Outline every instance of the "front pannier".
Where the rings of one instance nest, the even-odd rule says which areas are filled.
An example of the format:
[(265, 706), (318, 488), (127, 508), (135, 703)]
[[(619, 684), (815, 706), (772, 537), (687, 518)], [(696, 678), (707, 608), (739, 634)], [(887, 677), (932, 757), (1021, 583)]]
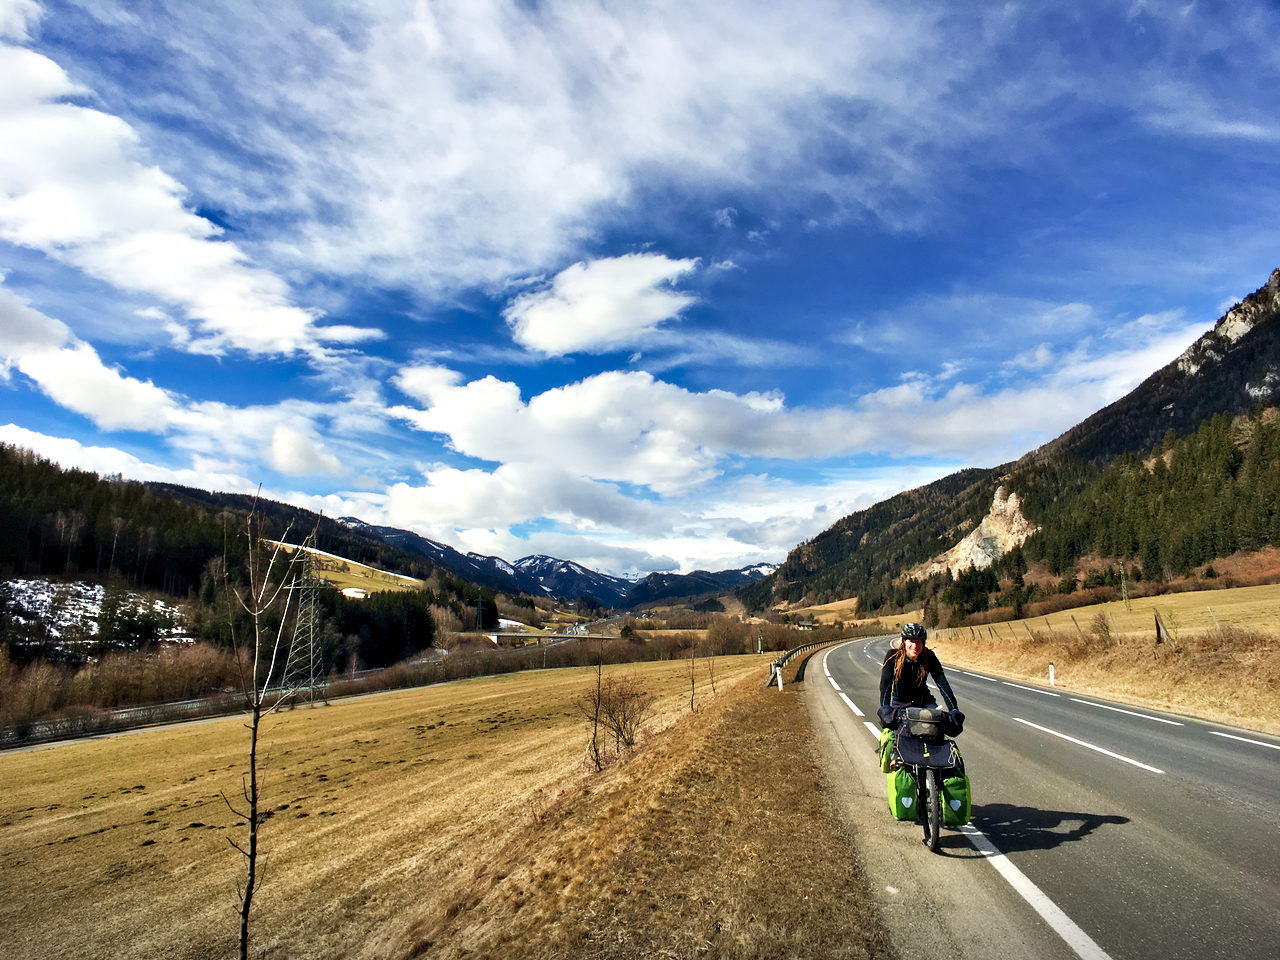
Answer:
[(944, 711), (936, 709), (919, 707), (910, 707), (905, 710), (907, 732), (914, 737), (931, 742), (941, 742), (945, 737), (946, 725), (950, 719), (949, 714)]
[(890, 772), (893, 753), (895, 746), (895, 734), (891, 728), (884, 728), (881, 732), (878, 750), (881, 772), (886, 773)]

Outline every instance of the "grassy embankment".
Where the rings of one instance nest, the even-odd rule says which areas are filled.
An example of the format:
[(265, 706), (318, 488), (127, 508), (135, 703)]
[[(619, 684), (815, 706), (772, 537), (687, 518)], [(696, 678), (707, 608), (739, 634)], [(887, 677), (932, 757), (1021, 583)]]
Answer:
[[(1071, 609), (1036, 618), (976, 627), (934, 631), (930, 641), (945, 662), (1047, 684), (1049, 663), (1053, 663), (1057, 687), (1108, 697), (1223, 723), (1280, 734), (1280, 719), (1274, 709), (1280, 692), (1280, 584), (1161, 595)], [(1156, 612), (1170, 635), (1166, 641), (1156, 644)]]
[[(688, 663), (664, 662), (612, 668), (640, 678), (655, 698), (649, 741), (636, 755), (598, 775), (583, 769), (586, 724), (573, 703), (593, 680), (590, 668), (529, 673), (394, 693), (278, 715), (267, 721), (264, 738), (267, 802), (275, 813), (262, 829), (268, 865), (253, 917), (254, 955), (297, 958), (441, 956), (885, 956), (879, 925), (824, 798), (795, 689), (763, 691), (761, 657), (717, 659), (714, 696), (705, 661), (698, 661), (697, 712), (690, 713)], [(235, 718), (0, 755), (1, 920), (7, 958), (233, 956), (240, 860), (226, 840), (244, 834), (221, 797), (238, 795), (247, 741), (242, 722)]]

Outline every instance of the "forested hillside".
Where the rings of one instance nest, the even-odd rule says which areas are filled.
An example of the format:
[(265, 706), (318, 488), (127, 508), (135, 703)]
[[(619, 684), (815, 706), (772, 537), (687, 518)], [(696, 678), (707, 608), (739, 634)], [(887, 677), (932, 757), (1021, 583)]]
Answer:
[[(962, 471), (844, 518), (828, 530), (795, 548), (774, 575), (738, 591), (747, 608), (759, 611), (778, 604), (817, 604), (856, 596), (865, 615), (924, 604), (935, 616), (960, 617), (998, 603), (1022, 605), (1036, 590), (1022, 582), (1028, 563), (1041, 562), (1065, 578), (1086, 555), (1106, 558), (1150, 579), (1177, 576), (1220, 556), (1280, 542), (1275, 506), (1277, 499), (1276, 423), (1265, 411), (1280, 402), (1280, 270), (1276, 270), (1265, 285), (1226, 314), (1180, 358), (1155, 373), (1131, 393), (1015, 463)], [(1026, 517), (1043, 529), (990, 570), (910, 580), (906, 572), (948, 550), (984, 517), (1000, 484), (1019, 495)]]
[[(185, 601), (190, 628), (198, 638), (219, 643), (226, 635), (224, 564), (232, 584), (240, 577), (246, 515), (254, 510), (262, 537), (299, 542), (314, 531), (319, 548), (357, 561), (427, 580), (425, 590), (361, 602), (348, 601), (332, 591), (325, 595), (322, 628), (329, 667), (353, 657), (368, 665), (384, 665), (432, 644), (434, 637), (433, 609), (451, 612), (459, 622), (474, 622), (478, 602), (486, 624), (497, 623), (493, 592), (467, 583), (373, 537), (296, 507), (240, 495), (213, 494), (182, 487), (158, 487), (61, 467), (24, 449), (0, 444), (0, 581), (24, 577), (93, 581), (166, 595)], [(0, 590), (0, 641), (10, 644), (20, 659), (47, 655), (52, 649), (48, 624), (19, 624), (9, 613), (6, 595)], [(120, 646), (136, 645), (147, 637), (120, 637)]]

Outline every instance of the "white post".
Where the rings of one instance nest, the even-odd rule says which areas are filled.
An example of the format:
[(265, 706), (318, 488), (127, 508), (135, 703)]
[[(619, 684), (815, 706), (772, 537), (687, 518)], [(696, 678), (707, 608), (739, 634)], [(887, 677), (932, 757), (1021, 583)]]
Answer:
[(784, 690), (783, 689), (782, 669), (780, 665), (776, 669), (776, 677), (778, 689), (780, 691)]
[(1051, 686), (1055, 686), (1054, 666), (1053, 662), (1049, 662), (1049, 681)]

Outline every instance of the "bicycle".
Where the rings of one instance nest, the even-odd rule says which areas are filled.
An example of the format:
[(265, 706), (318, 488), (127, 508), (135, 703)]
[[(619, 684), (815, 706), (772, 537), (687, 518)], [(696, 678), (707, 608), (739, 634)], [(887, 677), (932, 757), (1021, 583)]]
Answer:
[(931, 852), (937, 852), (942, 822), (942, 782), (946, 774), (955, 771), (963, 776), (964, 770), (963, 761), (954, 740), (947, 734), (952, 731), (959, 733), (946, 711), (924, 707), (906, 707), (899, 710), (895, 719), (894, 760), (911, 774), (917, 786), (917, 822), (922, 823), (924, 834), (923, 841)]

